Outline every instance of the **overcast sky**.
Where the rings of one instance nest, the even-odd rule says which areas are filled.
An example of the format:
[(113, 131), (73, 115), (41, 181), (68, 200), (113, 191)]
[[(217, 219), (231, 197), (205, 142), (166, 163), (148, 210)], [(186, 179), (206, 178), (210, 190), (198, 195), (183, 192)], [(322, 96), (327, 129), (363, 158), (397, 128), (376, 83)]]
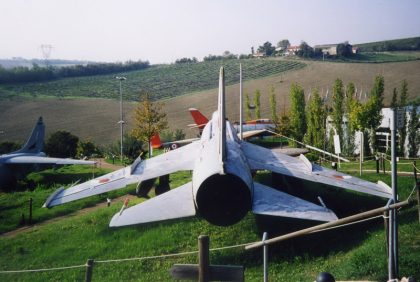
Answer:
[(249, 53), (253, 45), (256, 49), (266, 41), (276, 44), (281, 39), (289, 39), (292, 45), (298, 45), (303, 40), (311, 45), (342, 42), (348, 40), (351, 44), (410, 37), (420, 36), (420, 0), (331, 0), (302, 0), (296, 1), (286, 0), (125, 0), (0, 0), (0, 58), (22, 57), (27, 58), (42, 58), (41, 45), (48, 44), (53, 46), (50, 58), (104, 61), (149, 60), (152, 64), (174, 62), (177, 58), (188, 57), (196, 57), (200, 60), (209, 54), (220, 55), (226, 50), (236, 54)]

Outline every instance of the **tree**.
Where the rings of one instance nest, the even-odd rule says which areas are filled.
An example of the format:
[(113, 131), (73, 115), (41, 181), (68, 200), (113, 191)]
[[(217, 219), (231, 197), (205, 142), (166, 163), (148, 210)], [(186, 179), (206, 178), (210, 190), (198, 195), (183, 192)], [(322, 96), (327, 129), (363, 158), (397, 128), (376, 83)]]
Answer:
[[(146, 93), (142, 95), (135, 109), (134, 118), (134, 127), (132, 131), (132, 135), (136, 138), (148, 144), (150, 144), (151, 137), (166, 129), (168, 125), (166, 115), (162, 110), (163, 104), (158, 102), (152, 102), (150, 99), (150, 94)], [(150, 155), (150, 149), (149, 151), (149, 157)]]
[(180, 140), (186, 139), (185, 138), (186, 135), (182, 129), (176, 129), (175, 131), (171, 131), (167, 130), (161, 132), (160, 134), (160, 138), (162, 142), (170, 142)]
[(354, 97), (355, 92), (355, 88), (354, 84), (351, 82), (347, 85), (345, 98), (344, 103), (344, 116), (346, 117), (347, 121), (345, 128), (344, 141), (343, 143), (344, 151), (347, 155), (352, 155), (354, 151), (355, 147), (354, 143), (355, 139), (355, 128), (352, 123), (351, 121), (351, 117), (350, 116), (353, 110), (354, 105), (356, 104), (356, 100)]
[(23, 145), (15, 142), (5, 141), (0, 143), (0, 155), (3, 154), (9, 153), (17, 150)]
[(325, 130), (324, 126), (325, 122), (325, 114), (323, 102), (319, 94), (318, 89), (314, 89), (308, 104), (306, 113), (307, 125), (307, 131), (304, 137), (304, 143), (311, 144), (316, 147), (322, 148), (325, 134)]
[(377, 152), (376, 135), (376, 130), (380, 124), (382, 119), (381, 111), (383, 107), (384, 91), (384, 80), (383, 76), (377, 76), (375, 79), (374, 85), (371, 91), (370, 98), (364, 106), (364, 114), (363, 123), (365, 123), (366, 128), (370, 129), (370, 144), (373, 152)]
[(280, 119), (277, 125), (276, 126), (276, 132), (277, 132), (282, 135), (287, 136), (291, 136), (292, 134), (292, 130), (291, 128), (289, 115), (285, 112), (280, 116)]
[(313, 57), (314, 53), (314, 51), (312, 47), (308, 45), (305, 41), (302, 41), (302, 42), (299, 47), (299, 49), (296, 54), (301, 57), (308, 58), (309, 58)]
[(394, 110), (397, 109), (398, 105), (397, 96), (398, 96), (398, 92), (396, 88), (393, 89), (393, 94), (392, 99), (390, 104), (390, 108)]
[(291, 87), (290, 93), (291, 97), (290, 122), (292, 137), (293, 138), (301, 143), (303, 140), (303, 138), (306, 132), (306, 128), (305, 105), (305, 99), (304, 92), (303, 88), (298, 85), (294, 83)]
[[(138, 157), (142, 155), (143, 155), (143, 145), (144, 143), (135, 137), (131, 134), (127, 133), (124, 134), (123, 143), (123, 153), (124, 157), (128, 159), (128, 162), (132, 162)], [(117, 142), (109, 146), (107, 150), (107, 151), (112, 155), (108, 157), (114, 158), (120, 155), (121, 142), (119, 139)]]
[(274, 86), (271, 86), (269, 91), (270, 93), (269, 99), (271, 114), (271, 118), (276, 127), (278, 123), (277, 107), (277, 104), (276, 99)]
[(260, 95), (260, 90), (257, 89), (254, 94), (254, 98), (255, 112), (255, 117), (256, 119), (260, 119), (261, 118), (260, 99), (261, 93)]
[(400, 107), (404, 107), (407, 106), (408, 92), (408, 84), (406, 80), (404, 80), (401, 82), (400, 97)]
[(79, 140), (77, 147), (77, 156), (79, 156), (81, 158), (88, 157), (92, 157), (90, 156), (95, 155), (99, 156), (101, 155), (101, 151), (100, 150), (92, 141), (88, 140), (85, 141)]
[(252, 119), (251, 110), (250, 99), (248, 93), (246, 93), (245, 98), (245, 112), (246, 120), (250, 120)]
[(51, 157), (66, 158), (74, 158), (76, 155), (79, 138), (67, 131), (57, 131), (50, 135), (45, 144), (45, 151), (47, 155)]
[(332, 115), (331, 113), (334, 128), (340, 139), (340, 144), (343, 144), (343, 128), (344, 104), (344, 97), (343, 84), (341, 80), (340, 79), (336, 79), (334, 83), (333, 90), (332, 99), (333, 97), (332, 111)]
[(290, 45), (290, 43), (288, 39), (284, 39), (280, 40), (277, 44), (277, 47), (279, 48), (283, 48), (281, 49), (283, 50), (287, 49)]
[(351, 45), (347, 42), (343, 43), (341, 43), (337, 45), (337, 57), (350, 57), (352, 54), (352, 45)]
[(268, 41), (263, 44), (263, 45), (258, 47), (258, 52), (265, 54), (267, 56), (271, 56), (273, 55), (275, 51), (275, 47), (269, 42)]
[(400, 101), (398, 106), (402, 108), (404, 118), (403, 121), (402, 127), (398, 129), (399, 136), (400, 140), (399, 144), (398, 153), (399, 155), (404, 156), (405, 154), (405, 142), (407, 135), (407, 123), (406, 110), (408, 95), (408, 85), (405, 79), (401, 82), (400, 97)]
[(417, 153), (419, 149), (420, 139), (420, 135), (418, 130), (420, 126), (419, 120), (419, 116), (417, 114), (417, 104), (413, 102), (411, 111), (410, 120), (408, 124), (408, 151), (409, 157), (413, 157), (413, 158), (417, 157)]

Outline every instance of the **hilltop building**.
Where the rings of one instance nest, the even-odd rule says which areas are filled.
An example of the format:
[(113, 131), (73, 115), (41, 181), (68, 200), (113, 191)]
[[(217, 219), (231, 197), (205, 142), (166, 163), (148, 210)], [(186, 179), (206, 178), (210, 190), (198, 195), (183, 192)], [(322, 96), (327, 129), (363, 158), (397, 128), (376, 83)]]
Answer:
[(322, 53), (325, 55), (330, 55), (332, 56), (337, 55), (337, 48), (338, 44), (326, 44), (322, 45), (316, 45), (315, 44), (314, 49), (321, 49)]
[(294, 55), (300, 50), (300, 46), (299, 45), (293, 46), (292, 45), (290, 46), (285, 50), (284, 54), (287, 55)]

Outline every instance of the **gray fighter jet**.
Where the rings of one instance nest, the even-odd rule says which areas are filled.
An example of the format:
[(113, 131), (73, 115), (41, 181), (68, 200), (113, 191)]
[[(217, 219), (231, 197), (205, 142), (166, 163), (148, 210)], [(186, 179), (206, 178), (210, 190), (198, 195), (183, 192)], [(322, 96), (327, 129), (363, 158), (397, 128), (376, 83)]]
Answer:
[(313, 164), (302, 155), (298, 159), (240, 140), (234, 128), (226, 118), (224, 69), (220, 68), (218, 108), (204, 128), (200, 140), (180, 148), (143, 161), (137, 160), (130, 166), (70, 188), (57, 190), (45, 203), (45, 207), (50, 207), (94, 195), (125, 187), (128, 184), (142, 181), (183, 170), (192, 171), (192, 181), (130, 208), (124, 208), (111, 219), (110, 226), (124, 226), (193, 216), (197, 214), (212, 224), (223, 226), (228, 226), (237, 223), (250, 211), (257, 214), (321, 221), (330, 221), (338, 219), (334, 213), (326, 207), (315, 204), (253, 181), (252, 173), (259, 170), (267, 170), (306, 181), (319, 183), (387, 198), (392, 197), (390, 188), (383, 184), (375, 184)]

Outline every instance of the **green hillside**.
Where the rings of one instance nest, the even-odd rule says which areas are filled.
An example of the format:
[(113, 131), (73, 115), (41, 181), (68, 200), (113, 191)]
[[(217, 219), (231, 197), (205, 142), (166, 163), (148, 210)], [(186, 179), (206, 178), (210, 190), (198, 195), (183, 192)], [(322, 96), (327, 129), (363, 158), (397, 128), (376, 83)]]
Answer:
[(420, 37), (414, 37), (412, 38), (407, 38), (401, 39), (389, 40), (374, 42), (359, 44), (355, 44), (354, 46), (359, 48), (359, 52), (373, 52), (396, 51), (409, 51), (420, 50)]
[[(147, 91), (153, 94), (153, 99), (158, 99), (174, 97), (188, 93), (215, 88), (218, 84), (218, 70), (220, 66), (224, 66), (226, 70), (226, 78), (227, 86), (239, 82), (239, 64), (242, 63), (244, 70), (243, 76), (245, 81), (261, 78), (281, 73), (292, 70), (303, 68), (306, 64), (297, 61), (277, 60), (266, 60), (248, 59), (246, 60), (236, 60), (216, 61), (187, 64), (180, 64), (162, 65), (154, 66), (144, 70), (122, 73), (127, 79), (124, 83), (123, 92), (125, 100), (137, 101), (141, 91)], [(49, 82), (45, 82), (18, 84), (0, 85), (0, 98), (12, 98), (16, 96), (38, 97), (42, 96), (69, 97), (107, 98), (114, 99), (118, 97), (119, 83), (114, 79), (115, 75), (100, 75), (96, 76), (61, 79)]]

